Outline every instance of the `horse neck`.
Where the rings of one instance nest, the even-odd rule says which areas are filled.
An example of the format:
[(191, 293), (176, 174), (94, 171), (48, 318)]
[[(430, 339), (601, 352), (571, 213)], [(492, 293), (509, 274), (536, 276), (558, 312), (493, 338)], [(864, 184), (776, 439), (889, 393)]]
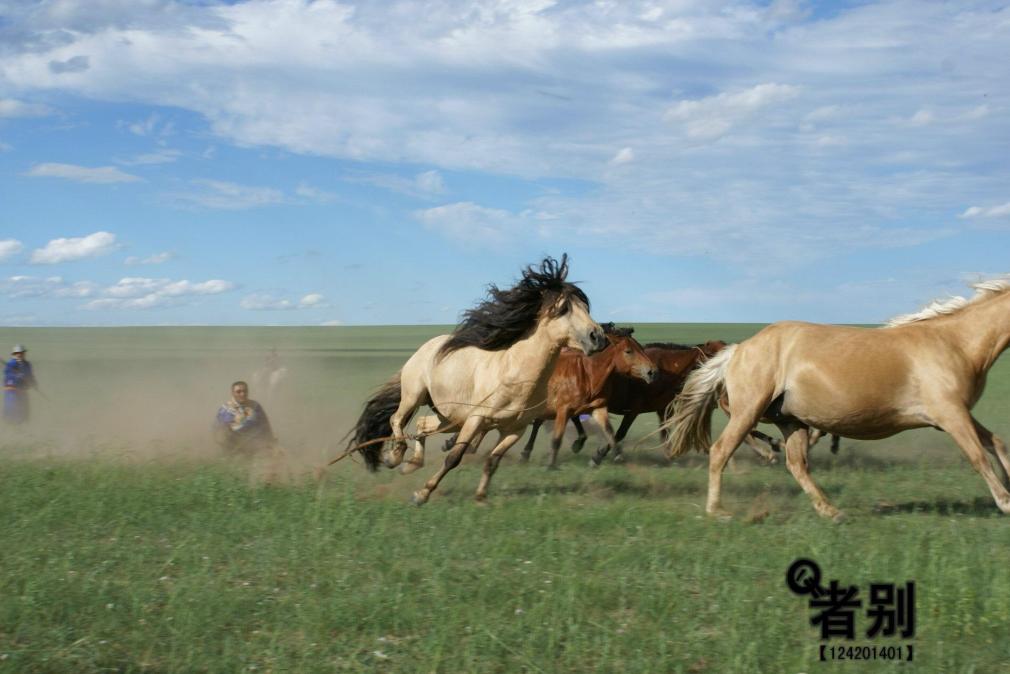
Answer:
[(529, 336), (522, 338), (506, 350), (506, 358), (509, 370), (522, 373), (524, 379), (528, 380), (531, 373), (535, 378), (535, 385), (545, 385), (554, 369), (560, 354), (563, 344), (551, 338), (543, 320), (541, 321)]
[(617, 348), (612, 344), (602, 352), (593, 356), (584, 356), (583, 361), (589, 380), (589, 395), (595, 395), (599, 394), (616, 368)]
[(679, 350), (675, 352), (666, 351), (661, 356), (656, 363), (659, 368), (669, 374), (680, 375), (688, 371), (696, 362), (699, 358), (700, 352), (696, 347), (688, 351)]
[(969, 307), (945, 319), (943, 325), (945, 329), (956, 334), (962, 348), (977, 370), (981, 372), (987, 371), (1010, 344), (1010, 291), (999, 296)]

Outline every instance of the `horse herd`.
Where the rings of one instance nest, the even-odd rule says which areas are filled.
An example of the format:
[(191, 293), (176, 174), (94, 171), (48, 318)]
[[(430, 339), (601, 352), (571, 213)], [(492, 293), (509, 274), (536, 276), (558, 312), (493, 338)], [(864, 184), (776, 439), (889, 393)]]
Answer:
[[(487, 298), (468, 311), (452, 333), (428, 340), (368, 401), (349, 438), (347, 453), (359, 452), (372, 471), (383, 465), (409, 473), (424, 465), (424, 437), (436, 432), (452, 432), (443, 465), (413, 496), (414, 504), (425, 504), (444, 476), (493, 429), (499, 436), (487, 456), (475, 497), (482, 502), (502, 457), (532, 423), (534, 429), (521, 457), (528, 460), (537, 431), (544, 420), (554, 420), (549, 467), (555, 467), (564, 429), (571, 418), (580, 434), (572, 449), (579, 452), (586, 439), (578, 415), (592, 414), (606, 440), (590, 461), (597, 466), (611, 450), (620, 461), (621, 441), (638, 415), (656, 412), (671, 458), (693, 449), (710, 451), (707, 513), (727, 517), (720, 500), (721, 476), (728, 460), (743, 441), (767, 459), (774, 456), (757, 441), (762, 439), (778, 451), (779, 442), (754, 430), (759, 420), (776, 425), (783, 433), (787, 466), (821, 515), (837, 520), (843, 517), (808, 475), (807, 449), (824, 432), (838, 437), (880, 439), (908, 429), (933, 426), (949, 433), (985, 480), (1000, 511), (1010, 514), (1010, 457), (1002, 441), (971, 416), (970, 410), (982, 395), (988, 370), (1010, 342), (1010, 280), (975, 283), (975, 296), (935, 302), (920, 312), (899, 317), (876, 329), (791, 322), (774, 323), (738, 345), (712, 341), (694, 346), (662, 343), (638, 344), (630, 329), (598, 324), (590, 315), (589, 299), (581, 289), (567, 281), (568, 257), (527, 266), (515, 286), (506, 290), (490, 285)], [(727, 413), (730, 422), (713, 445), (710, 438), (711, 414), (717, 406)], [(404, 428), (422, 404), (435, 414), (418, 418), (410, 457)], [(616, 434), (608, 420), (611, 413), (625, 415)]]

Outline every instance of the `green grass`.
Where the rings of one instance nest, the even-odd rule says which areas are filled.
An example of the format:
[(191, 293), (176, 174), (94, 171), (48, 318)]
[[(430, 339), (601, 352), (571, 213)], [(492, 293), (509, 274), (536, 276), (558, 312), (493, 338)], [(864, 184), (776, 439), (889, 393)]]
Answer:
[[(541, 441), (532, 466), (520, 466), (510, 454), (495, 477), (488, 508), (472, 504), (482, 457), (468, 457), (422, 509), (407, 506), (407, 498), (439, 464), (441, 455), (431, 442), (428, 467), (407, 478), (387, 471), (374, 475), (347, 461), (336, 466), (321, 483), (308, 478), (270, 487), (255, 479), (260, 467), (222, 461), (206, 444), (206, 424), (234, 378), (245, 378), (275, 343), (293, 372), (288, 388), (268, 407), (300, 470), (331, 456), (369, 390), (386, 379), (434, 328), (328, 328), (324, 329), (0, 330), (0, 340), (27, 342), (52, 404), (37, 402), (31, 433), (0, 440), (0, 671), (70, 671), (707, 672), (893, 671), (908, 665), (817, 663), (818, 634), (804, 600), (785, 588), (784, 571), (800, 555), (816, 559), (828, 578), (860, 586), (864, 600), (870, 582), (917, 582), (916, 671), (1001, 672), (1010, 658), (1008, 632), (1010, 522), (998, 514), (983, 483), (944, 435), (927, 430), (876, 443), (845, 442), (838, 457), (819, 445), (812, 458), (814, 477), (851, 519), (841, 527), (825, 523), (783, 466), (761, 467), (743, 453), (724, 481), (724, 503), (739, 515), (732, 523), (712, 522), (702, 516), (707, 476), (700, 456), (666, 467), (655, 449), (631, 452), (629, 465), (584, 466), (594, 441), (577, 457), (564, 450), (561, 472), (544, 472)], [(759, 326), (680, 326), (641, 326), (638, 337), (693, 342), (710, 338), (741, 339)], [(1006, 435), (1010, 378), (1001, 362), (978, 409), (980, 419)], [(632, 432), (639, 439), (655, 425), (650, 418)]]

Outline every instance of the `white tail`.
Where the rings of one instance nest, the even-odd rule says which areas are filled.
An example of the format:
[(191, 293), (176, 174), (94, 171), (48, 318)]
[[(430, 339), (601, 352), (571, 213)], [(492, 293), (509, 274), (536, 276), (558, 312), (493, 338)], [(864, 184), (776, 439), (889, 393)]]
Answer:
[(723, 389), (725, 371), (738, 345), (732, 344), (723, 349), (693, 372), (687, 379), (681, 392), (674, 401), (674, 413), (666, 423), (667, 429), (673, 427), (670, 437), (670, 448), (668, 454), (670, 458), (679, 456), (692, 449), (699, 450), (707, 450), (711, 443), (711, 414), (717, 405)]

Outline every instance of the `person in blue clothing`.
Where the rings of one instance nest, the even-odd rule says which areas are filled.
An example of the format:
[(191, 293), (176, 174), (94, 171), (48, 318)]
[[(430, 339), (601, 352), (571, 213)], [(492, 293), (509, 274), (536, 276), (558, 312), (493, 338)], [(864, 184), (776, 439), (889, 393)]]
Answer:
[(264, 450), (275, 448), (277, 441), (267, 416), (261, 405), (256, 401), (249, 399), (249, 387), (245, 381), (235, 381), (231, 387), (232, 398), (220, 407), (217, 414), (214, 432), (215, 440), (226, 452), (236, 454), (254, 454)]
[(20, 424), (28, 421), (30, 412), (28, 394), (29, 389), (37, 387), (31, 364), (26, 358), (27, 351), (24, 346), (17, 344), (12, 348), (12, 358), (5, 364), (4, 373), (4, 400), (3, 417), (7, 423)]

